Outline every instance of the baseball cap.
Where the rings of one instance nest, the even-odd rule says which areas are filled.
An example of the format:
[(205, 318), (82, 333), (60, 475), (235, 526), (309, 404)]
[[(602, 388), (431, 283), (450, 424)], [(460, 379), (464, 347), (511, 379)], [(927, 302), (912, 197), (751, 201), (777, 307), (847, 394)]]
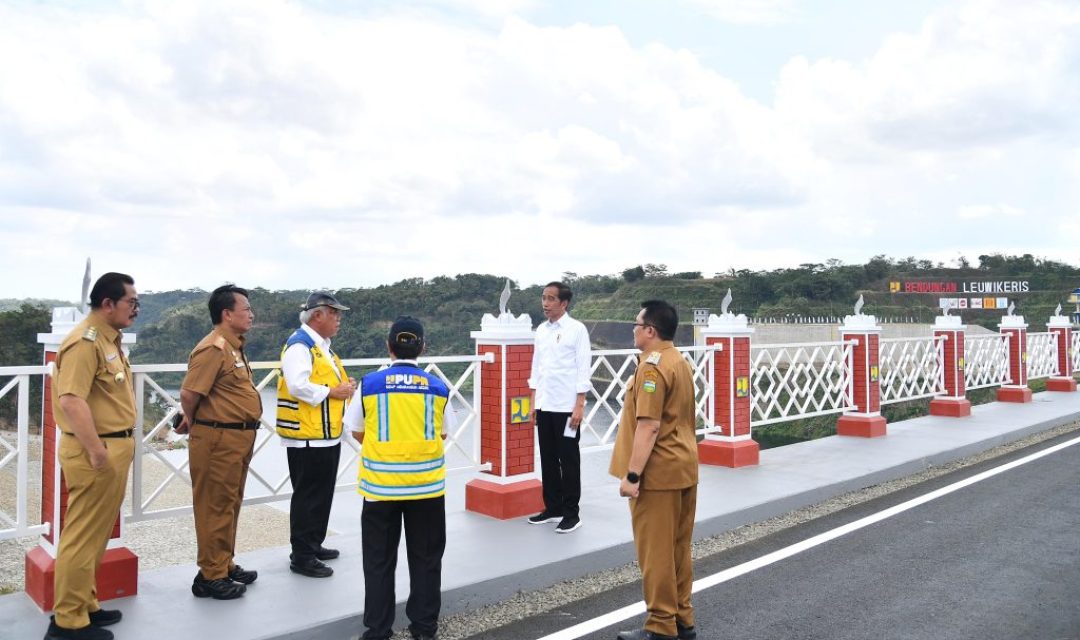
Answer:
[(389, 341), (393, 344), (400, 344), (404, 345), (417, 344), (422, 344), (424, 340), (424, 328), (420, 321), (413, 317), (409, 316), (399, 316), (394, 322), (391, 327), (389, 337)]
[(300, 308), (305, 311), (313, 309), (317, 307), (324, 306), (330, 307), (338, 310), (345, 311), (349, 310), (350, 308), (341, 304), (334, 296), (327, 292), (318, 291), (310, 294), (305, 304)]

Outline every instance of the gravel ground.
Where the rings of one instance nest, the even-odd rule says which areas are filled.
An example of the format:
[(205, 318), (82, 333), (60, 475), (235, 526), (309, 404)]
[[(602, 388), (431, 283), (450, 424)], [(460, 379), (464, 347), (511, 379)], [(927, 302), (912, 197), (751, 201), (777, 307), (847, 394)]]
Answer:
[[(181, 564), (190, 564), (194, 567), (196, 552), (193, 516), (189, 515), (145, 521), (128, 524), (124, 533), (125, 543), (139, 558), (140, 571)], [(241, 553), (267, 547), (287, 545), (289, 540), (288, 514), (266, 505), (253, 505), (242, 508), (237, 535), (237, 550)], [(0, 594), (23, 590), (24, 586), (24, 554), (37, 545), (38, 535), (0, 541)], [(191, 504), (191, 484), (175, 478), (148, 508), (158, 509)], [(36, 438), (31, 443), (32, 458), (29, 471), (32, 489), (28, 499), (28, 510), (34, 523), (40, 522), (40, 490), (35, 479), (40, 478), (40, 440)], [(150, 495), (168, 476), (170, 471), (166, 464), (151, 455), (145, 455), (143, 462), (143, 496)], [(0, 474), (0, 509), (14, 513), (15, 470), (5, 468)], [(125, 500), (125, 512), (130, 512), (131, 494), (130, 485)]]

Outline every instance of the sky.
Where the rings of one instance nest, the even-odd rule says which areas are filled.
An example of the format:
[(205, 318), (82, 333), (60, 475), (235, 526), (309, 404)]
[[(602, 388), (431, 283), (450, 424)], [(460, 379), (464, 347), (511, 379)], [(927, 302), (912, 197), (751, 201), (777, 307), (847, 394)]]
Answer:
[(225, 282), (276, 289), (367, 287), (412, 278), (475, 272), (505, 275), (524, 287), (573, 274), (613, 274), (644, 262), (710, 275), (737, 269), (772, 269), (832, 259), (859, 264), (878, 254), (954, 263), (989, 253), (1025, 253), (1076, 264), (1080, 224), (1080, 1), (996, 0), (869, 2), (862, 0), (222, 0), (81, 2), (0, 1), (0, 271), (0, 297), (77, 298), (87, 256), (95, 276), (109, 270), (131, 273), (141, 291), (215, 287)]

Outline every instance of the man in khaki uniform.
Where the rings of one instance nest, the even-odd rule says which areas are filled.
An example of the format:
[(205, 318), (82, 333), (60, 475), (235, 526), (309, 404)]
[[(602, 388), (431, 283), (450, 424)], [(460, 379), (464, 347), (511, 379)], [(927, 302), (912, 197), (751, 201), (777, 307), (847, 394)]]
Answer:
[(694, 391), (691, 368), (672, 343), (678, 323), (677, 311), (665, 301), (645, 301), (633, 327), (635, 346), (641, 350), (637, 371), (627, 392), (609, 472), (620, 480), (620, 496), (629, 497), (634, 539), (643, 580), (643, 592), (648, 614), (643, 629), (619, 632), (619, 640), (691, 640), (697, 637), (691, 600), (692, 574), (691, 544), (696, 508), (698, 469)]
[(245, 335), (251, 328), (254, 318), (247, 291), (233, 285), (223, 285), (212, 292), (208, 303), (213, 330), (199, 342), (189, 357), (188, 370), (181, 387), (182, 420), (176, 429), (178, 433), (190, 432), (188, 448), (198, 549), (197, 560), (200, 570), (194, 578), (192, 591), (195, 596), (226, 600), (240, 597), (257, 578), (257, 572), (245, 570), (234, 562), (236, 531), (248, 469), (262, 412), (261, 398), (253, 382), (251, 369), (244, 351)]
[(121, 611), (102, 609), (96, 597), (96, 575), (124, 497), (125, 488), (135, 446), (134, 433), (136, 414), (134, 390), (130, 366), (121, 346), (121, 330), (130, 326), (138, 315), (139, 303), (131, 276), (111, 272), (100, 276), (90, 293), (91, 313), (67, 336), (58, 349), (52, 386), (52, 398), (56, 421), (62, 433), (58, 447), (58, 456), (68, 491), (67, 513), (58, 546), (55, 570), (55, 613), (44, 639), (111, 640), (114, 634), (102, 627), (121, 621)]

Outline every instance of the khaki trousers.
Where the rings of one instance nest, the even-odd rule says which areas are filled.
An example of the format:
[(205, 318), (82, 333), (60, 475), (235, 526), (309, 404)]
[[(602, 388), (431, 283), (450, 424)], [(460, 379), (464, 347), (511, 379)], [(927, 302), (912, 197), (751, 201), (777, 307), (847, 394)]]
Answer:
[(634, 539), (643, 580), (643, 594), (648, 613), (644, 628), (654, 633), (669, 636), (677, 636), (676, 620), (687, 626), (694, 625), (694, 615), (691, 600), (693, 573), (691, 546), (696, 506), (697, 485), (685, 489), (675, 490), (640, 490), (638, 498), (630, 498), (630, 506)]
[(77, 438), (71, 435), (61, 435), (58, 456), (68, 491), (67, 510), (58, 545), (54, 584), (56, 625), (66, 628), (80, 628), (89, 625), (89, 612), (102, 608), (96, 597), (96, 572), (103, 557), (123, 500), (135, 445), (135, 438), (107, 438), (102, 440), (108, 450), (108, 464), (99, 471), (91, 467), (87, 453)]
[(194, 516), (198, 549), (197, 562), (203, 577), (208, 580), (225, 578), (233, 565), (237, 526), (249, 466), (253, 453), (256, 431), (216, 428), (196, 424), (191, 427), (188, 446), (190, 474), (192, 481)]

